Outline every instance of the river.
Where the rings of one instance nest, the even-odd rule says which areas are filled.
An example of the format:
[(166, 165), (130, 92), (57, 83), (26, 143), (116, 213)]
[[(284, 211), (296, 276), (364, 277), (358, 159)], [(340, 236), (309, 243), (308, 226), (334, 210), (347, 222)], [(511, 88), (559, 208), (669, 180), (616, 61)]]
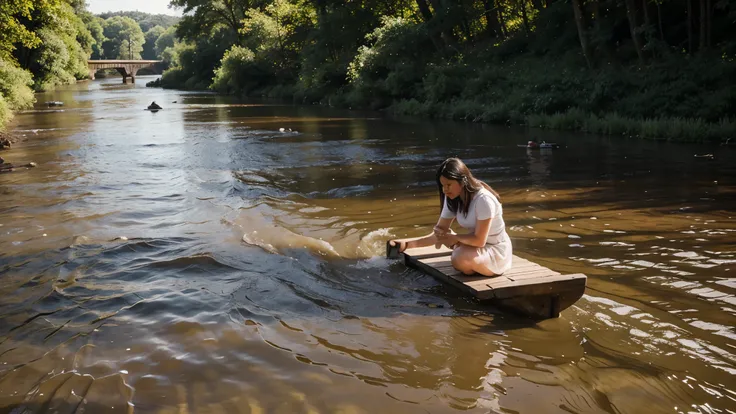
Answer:
[[(23, 140), (1, 156), (15, 163), (35, 161), (37, 168), (0, 174), (0, 412), (70, 412), (83, 407), (87, 413), (443, 413), (460, 411), (518, 413), (736, 413), (736, 153), (729, 147), (690, 145), (460, 123), (388, 118), (376, 113), (242, 100), (205, 93), (145, 88), (146, 76), (133, 85), (123, 85), (118, 78), (84, 82), (40, 95), (35, 108), (18, 114), (10, 129)], [(587, 294), (558, 318), (535, 323), (467, 299), (423, 274), (384, 257), (387, 239), (429, 233), (439, 214), (435, 169), (447, 156), (457, 156), (501, 194), (507, 226), (517, 254), (561, 272), (588, 274)], [(559, 150), (531, 151), (516, 147), (531, 137), (563, 144)], [(155, 114), (143, 109), (153, 100), (165, 108)], [(43, 101), (64, 100), (64, 107), (47, 108)]]

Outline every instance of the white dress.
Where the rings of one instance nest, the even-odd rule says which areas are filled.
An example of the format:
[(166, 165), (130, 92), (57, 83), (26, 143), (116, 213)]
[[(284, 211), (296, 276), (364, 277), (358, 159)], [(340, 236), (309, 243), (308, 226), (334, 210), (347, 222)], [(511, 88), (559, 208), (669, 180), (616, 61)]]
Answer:
[(479, 256), (483, 259), (486, 269), (498, 276), (511, 268), (513, 255), (511, 241), (505, 229), (502, 206), (498, 199), (487, 189), (483, 188), (475, 194), (470, 203), (467, 216), (462, 213), (457, 214), (449, 211), (446, 198), (441, 215), (444, 219), (456, 218), (459, 225), (470, 232), (474, 232), (478, 220), (491, 219), (490, 227), (485, 246), (477, 248)]

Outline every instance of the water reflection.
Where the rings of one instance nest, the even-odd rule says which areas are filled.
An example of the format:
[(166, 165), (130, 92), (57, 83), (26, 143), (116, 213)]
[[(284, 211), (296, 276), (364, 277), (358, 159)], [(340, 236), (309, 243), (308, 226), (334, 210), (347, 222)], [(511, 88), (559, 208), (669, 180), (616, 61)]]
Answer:
[[(736, 410), (733, 315), (736, 311), (733, 249), (734, 155), (729, 148), (707, 148), (551, 133), (544, 139), (564, 144), (559, 150), (530, 152), (516, 145), (528, 141), (526, 130), (417, 120), (388, 120), (374, 113), (242, 101), (210, 94), (146, 89), (142, 77), (135, 86), (109, 80), (84, 83), (38, 98), (66, 101), (62, 111), (48, 111), (42, 105), (17, 117), (15, 128), (26, 140), (2, 155), (12, 161), (37, 161), (40, 168), (0, 176), (0, 412), (53, 412), (85, 407), (88, 412), (453, 412), (639, 412), (724, 412)], [(470, 301), (424, 275), (382, 257), (386, 239), (424, 234), (436, 220), (439, 208), (434, 179), (436, 165), (451, 154), (462, 157), (475, 172), (501, 192), (510, 232), (519, 254), (560, 271), (589, 274), (587, 295), (558, 319), (535, 324)], [(154, 99), (165, 108), (157, 113), (142, 110)], [(713, 160), (693, 157), (695, 152), (715, 153)]]

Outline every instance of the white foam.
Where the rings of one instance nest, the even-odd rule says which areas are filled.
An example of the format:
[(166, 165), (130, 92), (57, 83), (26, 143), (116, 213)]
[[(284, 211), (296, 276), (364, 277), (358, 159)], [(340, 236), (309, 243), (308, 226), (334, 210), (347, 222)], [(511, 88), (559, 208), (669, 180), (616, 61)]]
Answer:
[(629, 330), (629, 333), (634, 336), (640, 337), (644, 338), (652, 336), (651, 335), (645, 332), (635, 328), (633, 328)]
[(360, 260), (350, 267), (358, 269), (367, 269), (386, 268), (393, 262), (386, 257), (378, 256), (374, 256), (369, 258)]

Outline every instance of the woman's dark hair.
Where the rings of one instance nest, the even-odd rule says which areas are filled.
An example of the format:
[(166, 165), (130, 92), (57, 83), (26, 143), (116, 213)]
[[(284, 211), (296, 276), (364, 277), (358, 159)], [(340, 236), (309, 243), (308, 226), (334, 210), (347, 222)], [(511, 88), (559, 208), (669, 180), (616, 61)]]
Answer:
[[(468, 212), (470, 202), (472, 198), (481, 188), (485, 188), (491, 192), (499, 201), (501, 200), (499, 194), (484, 182), (475, 178), (465, 164), (458, 158), (447, 158), (440, 166), (436, 175), (436, 179), (439, 190), (440, 202), (440, 210), (442, 210), (446, 198), (442, 189), (442, 185), (440, 181), (440, 177), (457, 181), (462, 185), (464, 197), (459, 197), (455, 199), (449, 199), (447, 202), (449, 210), (456, 214), (460, 210), (466, 217)], [(466, 199), (467, 203), (462, 203), (462, 198)]]

